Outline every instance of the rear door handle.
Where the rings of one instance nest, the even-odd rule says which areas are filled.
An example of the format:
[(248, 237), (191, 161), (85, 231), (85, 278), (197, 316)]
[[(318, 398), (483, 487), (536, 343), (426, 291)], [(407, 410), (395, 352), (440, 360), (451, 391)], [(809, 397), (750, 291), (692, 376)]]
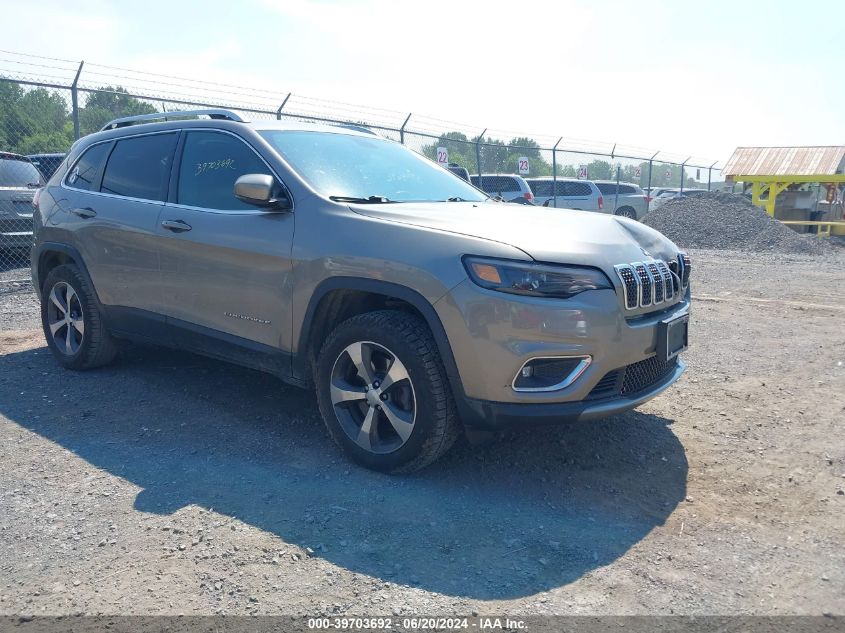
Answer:
[(164, 228), (174, 232), (184, 232), (189, 231), (193, 228), (190, 225), (180, 220), (165, 220), (161, 222), (161, 226)]
[(84, 219), (92, 218), (97, 215), (96, 211), (90, 208), (77, 208), (70, 211), (74, 214)]

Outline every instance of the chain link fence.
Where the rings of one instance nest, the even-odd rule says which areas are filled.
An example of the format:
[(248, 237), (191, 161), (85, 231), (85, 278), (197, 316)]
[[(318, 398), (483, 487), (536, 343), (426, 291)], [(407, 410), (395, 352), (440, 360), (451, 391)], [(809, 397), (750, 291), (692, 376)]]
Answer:
[(0, 51), (0, 282), (19, 283), (26, 279), (32, 234), (32, 202), (37, 189), (50, 178), (75, 140), (100, 129), (106, 122), (119, 117), (211, 107), (229, 108), (250, 119), (281, 119), (364, 126), (385, 137), (401, 143), (503, 199), (549, 206), (598, 210), (640, 218), (648, 211), (649, 199), (666, 190), (712, 189), (724, 186), (716, 162), (575, 139), (488, 130), (419, 115), (271, 91), (143, 72), (96, 64)]

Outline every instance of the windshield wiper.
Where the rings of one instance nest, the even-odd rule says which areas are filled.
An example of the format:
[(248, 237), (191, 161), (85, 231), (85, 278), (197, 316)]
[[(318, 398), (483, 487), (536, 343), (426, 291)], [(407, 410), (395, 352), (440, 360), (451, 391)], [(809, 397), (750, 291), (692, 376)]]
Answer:
[(377, 195), (373, 195), (368, 197), (340, 196), (329, 196), (329, 199), (339, 202), (344, 202), (364, 204), (374, 204), (389, 203), (396, 202), (386, 197)]
[(467, 200), (459, 196), (454, 196), (446, 199), (447, 202), (466, 202)]

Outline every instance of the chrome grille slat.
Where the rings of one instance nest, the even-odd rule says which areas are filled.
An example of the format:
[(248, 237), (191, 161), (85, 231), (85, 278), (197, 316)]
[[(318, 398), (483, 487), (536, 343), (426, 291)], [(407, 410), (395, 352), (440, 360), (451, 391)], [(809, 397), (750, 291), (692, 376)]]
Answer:
[(662, 277), (655, 262), (648, 262), (646, 267), (654, 280), (654, 305), (659, 304), (664, 302), (664, 286), (662, 282)]
[(670, 262), (655, 259), (616, 265), (614, 269), (622, 283), (624, 300), (626, 311), (655, 306), (674, 301), (684, 294), (689, 284), (691, 265), (689, 256), (685, 253), (679, 252), (676, 259)]
[(654, 289), (654, 281), (647, 268), (646, 263), (638, 262), (633, 264), (634, 269), (636, 273), (638, 282), (641, 287), (640, 300), (640, 306), (648, 306), (653, 303)]
[(674, 298), (674, 287), (673, 278), (668, 266), (663, 260), (657, 262), (657, 267), (661, 274), (664, 288), (664, 296), (667, 301)]

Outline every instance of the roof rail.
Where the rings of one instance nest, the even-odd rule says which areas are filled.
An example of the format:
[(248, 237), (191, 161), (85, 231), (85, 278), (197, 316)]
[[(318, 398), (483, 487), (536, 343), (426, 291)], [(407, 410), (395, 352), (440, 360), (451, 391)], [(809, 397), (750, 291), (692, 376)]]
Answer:
[(119, 118), (111, 121), (102, 127), (100, 131), (102, 131), (130, 126), (135, 124), (161, 120), (166, 121), (173, 119), (205, 115), (212, 119), (219, 119), (240, 122), (247, 122), (247, 120), (230, 110), (218, 108), (212, 109), (187, 110), (179, 111), (171, 111), (160, 113), (156, 113)]
[(376, 132), (369, 128), (363, 125), (357, 124), (345, 123), (337, 124), (337, 127), (348, 129), (365, 133), (377, 136)]

